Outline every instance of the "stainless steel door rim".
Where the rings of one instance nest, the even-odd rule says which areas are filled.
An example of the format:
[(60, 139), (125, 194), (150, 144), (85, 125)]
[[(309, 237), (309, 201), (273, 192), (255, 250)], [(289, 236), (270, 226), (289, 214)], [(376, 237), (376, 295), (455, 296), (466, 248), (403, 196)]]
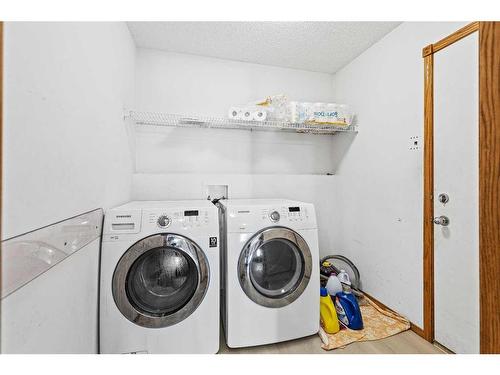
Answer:
[[(185, 319), (195, 311), (202, 301), (208, 288), (209, 280), (209, 267), (207, 258), (200, 247), (193, 241), (186, 237), (175, 234), (157, 234), (145, 238), (137, 242), (126, 251), (118, 262), (113, 275), (112, 286), (113, 298), (120, 312), (130, 321), (140, 326), (150, 328), (159, 328), (171, 326)], [(169, 301), (174, 301), (177, 305), (168, 306)], [(182, 288), (182, 295), (175, 295)], [(151, 261), (146, 257), (156, 257)]]
[(285, 227), (270, 227), (262, 230), (250, 238), (241, 251), (238, 263), (238, 276), (241, 287), (247, 296), (256, 303), (266, 307), (277, 308), (287, 306), (296, 300), (303, 292), (307, 286), (311, 277), (312, 267), (312, 259), (309, 247), (304, 239), (297, 232)]

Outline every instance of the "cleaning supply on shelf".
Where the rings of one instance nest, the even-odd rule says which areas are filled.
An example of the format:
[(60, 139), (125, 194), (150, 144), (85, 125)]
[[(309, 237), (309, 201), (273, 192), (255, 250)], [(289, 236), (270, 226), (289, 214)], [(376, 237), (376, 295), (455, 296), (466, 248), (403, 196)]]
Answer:
[(336, 294), (335, 307), (339, 321), (345, 326), (351, 329), (355, 330), (359, 330), (363, 329), (363, 322), (360, 308), (356, 298), (352, 293), (348, 292), (340, 292)]
[(326, 332), (332, 334), (337, 332), (340, 330), (339, 321), (332, 299), (330, 297), (326, 288), (320, 288), (320, 321), (323, 328)]
[(328, 279), (326, 286), (329, 295), (334, 299), (335, 299), (336, 294), (343, 291), (342, 285), (339, 279), (336, 275), (332, 274), (331, 274)]

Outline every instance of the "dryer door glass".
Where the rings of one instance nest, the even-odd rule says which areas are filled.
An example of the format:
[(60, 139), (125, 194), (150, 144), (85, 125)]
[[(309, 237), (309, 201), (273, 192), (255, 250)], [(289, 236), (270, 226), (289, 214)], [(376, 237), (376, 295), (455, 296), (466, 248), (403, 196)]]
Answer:
[(198, 270), (192, 259), (176, 249), (170, 248), (158, 248), (149, 251), (140, 256), (133, 264), (128, 274), (126, 284), (126, 291), (131, 303), (138, 311), (155, 316), (161, 316), (173, 313), (183, 307), (190, 299), (196, 290), (198, 282)]
[(242, 250), (238, 262), (238, 279), (243, 290), (250, 299), (260, 305), (275, 308), (284, 307), (298, 299), (310, 282), (312, 270), (312, 256), (308, 245), (300, 234), (288, 228), (282, 227), (270, 227), (262, 230), (250, 238)]
[(300, 252), (296, 245), (285, 239), (278, 238), (268, 241), (254, 251), (250, 261), (249, 272), (252, 283), (257, 290), (264, 295), (273, 298), (278, 298), (286, 295), (293, 291), (297, 286), (301, 279), (304, 269), (302, 257)]

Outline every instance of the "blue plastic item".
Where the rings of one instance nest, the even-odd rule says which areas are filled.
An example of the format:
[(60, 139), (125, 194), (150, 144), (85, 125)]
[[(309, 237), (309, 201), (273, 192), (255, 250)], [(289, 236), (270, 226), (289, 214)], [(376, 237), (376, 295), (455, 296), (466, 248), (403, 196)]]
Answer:
[(337, 313), (339, 321), (345, 326), (351, 329), (355, 330), (359, 330), (363, 329), (363, 324), (361, 312), (356, 297), (352, 293), (340, 292), (336, 294), (335, 306)]
[(323, 297), (328, 296), (328, 292), (326, 288), (322, 287), (320, 287), (320, 296)]

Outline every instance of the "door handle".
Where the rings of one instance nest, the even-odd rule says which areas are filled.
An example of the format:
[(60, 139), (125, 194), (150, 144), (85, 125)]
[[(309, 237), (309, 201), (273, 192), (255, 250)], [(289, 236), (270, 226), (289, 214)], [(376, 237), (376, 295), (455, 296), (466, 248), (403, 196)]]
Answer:
[(437, 217), (436, 216), (433, 220), (434, 224), (445, 226), (448, 226), (450, 222), (449, 218), (446, 216), (442, 216), (444, 215)]

